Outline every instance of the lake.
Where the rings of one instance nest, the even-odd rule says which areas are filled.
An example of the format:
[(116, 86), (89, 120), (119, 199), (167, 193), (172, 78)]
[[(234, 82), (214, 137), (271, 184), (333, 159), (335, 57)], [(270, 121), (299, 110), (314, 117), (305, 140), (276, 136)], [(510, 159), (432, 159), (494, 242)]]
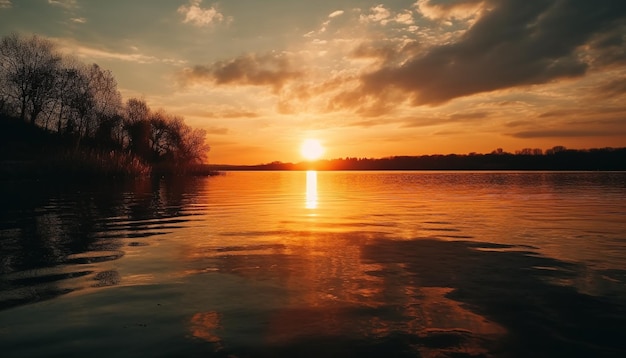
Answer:
[(484, 357), (625, 356), (626, 347), (626, 173), (584, 172), (227, 172), (217, 177), (88, 184), (3, 183), (0, 231), (0, 354), (4, 357), (331, 357)]

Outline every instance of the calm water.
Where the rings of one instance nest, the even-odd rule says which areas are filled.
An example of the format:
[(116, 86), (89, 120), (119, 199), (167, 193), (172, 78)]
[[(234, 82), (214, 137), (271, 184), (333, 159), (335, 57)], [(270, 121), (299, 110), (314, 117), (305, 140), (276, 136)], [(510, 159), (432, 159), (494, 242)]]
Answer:
[(4, 357), (137, 357), (374, 356), (443, 357), (486, 356), (625, 356), (626, 348), (626, 173), (313, 172), (231, 172), (219, 177), (169, 181), (164, 180), (112, 185), (31, 186), (5, 183), (0, 190), (3, 205), (0, 211), (0, 355)]

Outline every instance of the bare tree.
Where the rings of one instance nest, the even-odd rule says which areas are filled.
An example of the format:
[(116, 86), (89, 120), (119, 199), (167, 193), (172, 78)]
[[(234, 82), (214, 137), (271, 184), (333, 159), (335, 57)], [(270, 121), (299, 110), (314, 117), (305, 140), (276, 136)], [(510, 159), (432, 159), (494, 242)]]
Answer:
[(122, 123), (120, 113), (122, 106), (122, 98), (120, 93), (117, 88), (117, 83), (111, 71), (103, 69), (96, 64), (92, 64), (87, 70), (90, 86), (90, 94), (93, 100), (93, 126), (95, 130), (95, 134), (99, 140), (112, 144), (116, 135), (115, 132), (120, 133)]
[(55, 102), (48, 112), (48, 119), (46, 120), (45, 127), (48, 128), (48, 120), (52, 115), (57, 116), (56, 125), (57, 132), (62, 133), (73, 133), (76, 128), (74, 114), (72, 108), (75, 95), (73, 90), (77, 77), (79, 64), (74, 62), (73, 59), (65, 59), (63, 66), (57, 70), (56, 79), (54, 89)]
[(149, 119), (150, 109), (145, 100), (136, 98), (131, 98), (126, 101), (125, 110), (125, 118), (128, 123), (133, 123), (142, 121), (146, 121)]
[(92, 114), (93, 114), (94, 100), (91, 90), (89, 80), (85, 68), (81, 66), (81, 67), (69, 70), (68, 74), (73, 79), (70, 81), (71, 85), (68, 89), (72, 111), (76, 120), (77, 127), (76, 130), (79, 136), (89, 136), (89, 126)]
[[(142, 159), (150, 163), (165, 163), (164, 167), (178, 168), (205, 159), (209, 148), (205, 141), (205, 132), (185, 125), (183, 118), (169, 114), (162, 110), (152, 112), (144, 99), (129, 98), (124, 105), (113, 74), (95, 64), (87, 66), (72, 57), (62, 57), (56, 53), (54, 45), (51, 41), (35, 36), (28, 37), (12, 34), (0, 39), (0, 113), (17, 116), (23, 120), (47, 129), (55, 128), (59, 134), (67, 134), (69, 140), (75, 140), (77, 152), (83, 138), (90, 138), (89, 147), (93, 149), (118, 150), (125, 149), (133, 160)], [(40, 116), (43, 120), (37, 123)]]
[(25, 121), (28, 117), (32, 124), (35, 124), (37, 117), (54, 98), (53, 93), (56, 71), (61, 61), (61, 57), (55, 53), (53, 43), (46, 39), (35, 36), (23, 38), (14, 33), (3, 38), (0, 42), (0, 77), (2, 82), (3, 92), (2, 96), (6, 102), (12, 102), (18, 110), (20, 118)]
[(150, 140), (151, 160), (154, 162), (167, 162), (176, 166), (184, 166), (193, 163), (202, 162), (206, 157), (209, 147), (205, 142), (206, 133), (202, 130), (194, 129), (184, 123), (183, 117), (173, 115), (168, 113), (163, 110), (159, 110), (150, 116)]
[(187, 164), (190, 163), (199, 163), (206, 159), (206, 157), (210, 148), (206, 142), (206, 131), (199, 129), (195, 129), (185, 124), (182, 117), (174, 117), (171, 123), (172, 139), (173, 146), (175, 149), (175, 158), (178, 162)]
[(122, 99), (121, 95), (117, 89), (117, 83), (111, 71), (103, 69), (96, 64), (94, 64), (89, 67), (88, 72), (92, 94), (94, 98), (94, 110), (97, 115), (103, 117), (111, 117), (118, 114), (122, 106)]
[(144, 99), (130, 98), (126, 103), (125, 110), (124, 127), (127, 134), (127, 146), (129, 151), (145, 159), (150, 158), (150, 132), (151, 130), (149, 121), (150, 109)]
[(150, 145), (153, 158), (154, 161), (159, 161), (163, 160), (165, 155), (171, 151), (170, 144), (168, 140), (171, 133), (169, 124), (170, 120), (170, 115), (163, 110), (159, 110), (152, 115), (150, 119), (151, 134), (150, 137)]

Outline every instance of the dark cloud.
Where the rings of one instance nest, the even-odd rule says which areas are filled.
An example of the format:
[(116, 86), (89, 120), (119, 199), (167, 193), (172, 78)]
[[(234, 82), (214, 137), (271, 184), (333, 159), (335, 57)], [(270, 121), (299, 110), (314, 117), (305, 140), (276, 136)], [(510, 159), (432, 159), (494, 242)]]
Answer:
[(515, 121), (510, 121), (503, 124), (507, 127), (513, 128), (518, 127), (522, 127), (534, 125), (534, 122), (526, 120), (513, 120)]
[(538, 115), (538, 118), (547, 118), (558, 117), (556, 118), (563, 117), (569, 117), (574, 116), (578, 114), (580, 114), (580, 110), (570, 109), (566, 109), (568, 110), (555, 110), (544, 112)]
[(596, 36), (590, 45), (590, 49), (595, 52), (595, 57), (593, 63), (593, 65), (601, 67), (608, 66), (622, 66), (626, 64), (626, 22), (618, 26)]
[(370, 58), (387, 59), (392, 57), (396, 55), (397, 51), (390, 45), (386, 45), (378, 46), (371, 43), (362, 43), (352, 50), (350, 55), (354, 58)]
[(428, 1), (423, 1), (427, 6), (449, 11), (456, 7), (473, 4), (474, 5), (481, 3), (484, 0), (430, 0)]
[(620, 96), (626, 94), (626, 77), (621, 77), (623, 78), (618, 78), (611, 81), (601, 86), (599, 89), (601, 96), (610, 97), (615, 97)]
[(624, 107), (603, 108), (583, 106), (562, 110), (547, 111), (538, 115), (535, 120), (523, 120), (510, 122), (505, 125), (510, 128), (516, 128), (516, 132), (506, 134), (518, 138), (551, 138), (564, 137), (575, 138), (602, 137), (621, 136), (626, 135), (626, 111)]
[[(619, 119), (623, 118), (626, 113), (626, 107), (618, 107), (602, 108), (585, 106), (583, 107), (573, 107), (569, 109), (547, 111), (542, 113), (537, 116), (539, 118), (561, 118), (584, 117), (593, 117), (593, 121), (597, 123), (600, 119), (597, 117), (599, 116), (614, 118), (616, 114)], [(612, 82), (605, 86), (608, 87), (613, 87)], [(613, 85), (617, 86), (620, 83), (616, 83)]]
[(256, 55), (252, 54), (238, 57), (234, 59), (226, 61), (219, 61), (207, 66), (200, 65), (187, 69), (182, 73), (182, 77), (185, 82), (206, 81), (210, 81), (220, 85), (245, 85), (270, 86), (276, 91), (281, 89), (287, 81), (300, 77), (302, 73), (293, 69), (290, 61), (285, 54), (278, 54)]
[[(613, 128), (618, 128), (617, 132), (626, 133), (626, 113), (621, 113), (623, 114), (618, 114), (614, 116), (606, 118), (591, 118), (580, 120), (573, 122), (575, 124), (588, 125), (592, 125), (613, 126)], [(602, 114), (599, 111), (596, 115)]]
[(400, 65), (385, 64), (378, 69), (363, 76), (359, 95), (364, 96), (379, 95), (394, 87), (408, 93), (413, 104), (439, 104), (458, 97), (523, 85), (540, 84), (563, 78), (580, 76), (586, 73), (593, 59), (580, 56), (582, 46), (594, 41), (598, 54), (607, 49), (614, 49), (624, 40), (613, 35), (622, 27), (626, 14), (626, 1), (616, 0), (506, 0), (498, 1), (487, 0), (490, 8), (457, 42), (433, 47), (429, 50), (418, 55), (408, 54), (408, 60)]

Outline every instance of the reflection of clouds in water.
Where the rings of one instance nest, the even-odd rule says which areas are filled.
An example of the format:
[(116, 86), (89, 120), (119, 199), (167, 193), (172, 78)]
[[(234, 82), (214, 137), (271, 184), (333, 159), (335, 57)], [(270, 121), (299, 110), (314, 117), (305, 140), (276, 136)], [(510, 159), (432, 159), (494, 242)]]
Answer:
[[(377, 240), (363, 247), (364, 260), (380, 263), (385, 268), (378, 273), (387, 283), (388, 287), (418, 288), (422, 292), (434, 289), (436, 299), (418, 298), (420, 309), (433, 319), (463, 332), (474, 334), (486, 333), (479, 339), (484, 339), (503, 328), (507, 335), (493, 343), (506, 346), (507, 351), (516, 352), (521, 356), (594, 356), (598, 346), (611, 353), (624, 352), (623, 333), (617, 328), (626, 324), (626, 317), (619, 297), (615, 300), (588, 296), (567, 285), (553, 284), (584, 275), (585, 269), (578, 265), (538, 255), (515, 246), (464, 241), (445, 241), (422, 238), (411, 240)], [(394, 275), (389, 275), (388, 267), (400, 266), (405, 269), (404, 277), (398, 278)], [(466, 320), (474, 325), (463, 326), (456, 322)], [(616, 282), (613, 287), (618, 290), (622, 284)], [(441, 310), (441, 303), (452, 310)], [(490, 326), (488, 319), (498, 324)]]
[[(339, 339), (336, 343), (341, 346), (347, 337), (369, 349), (371, 345), (389, 346), (390, 352), (407, 349), (417, 355), (428, 356), (443, 350), (450, 353), (481, 354), (489, 353), (484, 342), (499, 340), (506, 332), (505, 328), (447, 297), (455, 288), (422, 286), (420, 278), (415, 276), (403, 253), (394, 253), (396, 263), (364, 256), (370, 253), (367, 248), (378, 243), (373, 234), (336, 234), (298, 235), (286, 240), (279, 250), (258, 250), (254, 245), (249, 252), (228, 250), (229, 255), (207, 255), (207, 260), (215, 266), (209, 271), (246, 277), (251, 282), (274, 282), (285, 289), (284, 294), (274, 298), (284, 303), (263, 313), (267, 320), (258, 333), (266, 346), (302, 350), (309, 345), (314, 346), (310, 339)], [(216, 314), (205, 318), (202, 333), (210, 339), (215, 339)], [(413, 342), (390, 343), (398, 335), (412, 338)], [(238, 329), (225, 324), (223, 330)], [(436, 254), (427, 260), (438, 260)], [(241, 305), (254, 304), (254, 300)], [(196, 323), (203, 320), (196, 316)], [(381, 247), (383, 253), (388, 249)]]
[(221, 315), (217, 312), (211, 311), (209, 312), (201, 312), (193, 315), (190, 321), (190, 329), (192, 336), (203, 340), (215, 344), (215, 349), (218, 350), (222, 348), (222, 339), (217, 334), (217, 330), (221, 329), (220, 323), (221, 319)]
[[(617, 327), (626, 322), (624, 317), (609, 301), (602, 303), (569, 287), (551, 284), (554, 280), (571, 279), (580, 275), (579, 266), (538, 255), (513, 246), (463, 241), (447, 241), (425, 238), (395, 240), (372, 233), (349, 234), (284, 232), (281, 248), (272, 246), (275, 250), (234, 250), (222, 251), (220, 256), (208, 255), (204, 261), (198, 256), (194, 262), (212, 273), (220, 273), (245, 278), (252, 290), (255, 283), (264, 282), (283, 289), (274, 291), (263, 299), (280, 303), (267, 308), (255, 307), (258, 316), (256, 335), (263, 341), (253, 349), (276, 350), (281, 354), (311, 352), (322, 355), (346, 352), (364, 352), (380, 350), (390, 355), (402, 352), (420, 356), (489, 356), (496, 350), (520, 352), (528, 356), (546, 354), (550, 356), (562, 351), (594, 353), (594, 345), (600, 344), (611, 350), (620, 346)], [(225, 311), (221, 336), (232, 336), (238, 329), (229, 310)], [(217, 314), (206, 318), (202, 334), (216, 340)], [(249, 297), (237, 311), (258, 305), (258, 298)], [(233, 347), (237, 354), (236, 342), (224, 341), (224, 346)], [(548, 334), (558, 331), (560, 336)]]
[[(459, 353), (467, 354), (471, 356), (487, 356), (489, 351), (485, 344), (485, 340), (496, 340), (501, 338), (508, 332), (502, 326), (482, 316), (471, 311), (460, 303), (445, 297), (454, 289), (437, 287), (423, 287), (415, 290), (418, 295), (412, 297), (411, 301), (403, 306), (403, 315), (408, 318), (404, 331), (422, 338), (426, 343), (430, 340), (448, 341), (446, 345), (435, 346), (425, 343), (419, 346), (420, 357), (440, 357), (444, 352), (452, 354)], [(415, 288), (406, 287), (406, 291), (411, 291)], [(454, 340), (458, 344), (451, 344)]]
[[(452, 289), (438, 288), (430, 288), (421, 290), (421, 296), (407, 298), (405, 305), (394, 302), (382, 303), (378, 306), (374, 307), (329, 299), (324, 302), (318, 300), (318, 306), (301, 305), (277, 310), (270, 317), (265, 335), (265, 343), (272, 346), (296, 346), (305, 347), (312, 336), (318, 339), (345, 339), (352, 336), (356, 344), (377, 344), (388, 345), (390, 355), (402, 351), (411, 352), (416, 356), (442, 356), (443, 352), (451, 354), (486, 355), (489, 351), (486, 341), (492, 341), (503, 337), (506, 333), (505, 329), (481, 316), (463, 308), (460, 304), (443, 296)], [(393, 342), (397, 336), (412, 337), (408, 342)]]

